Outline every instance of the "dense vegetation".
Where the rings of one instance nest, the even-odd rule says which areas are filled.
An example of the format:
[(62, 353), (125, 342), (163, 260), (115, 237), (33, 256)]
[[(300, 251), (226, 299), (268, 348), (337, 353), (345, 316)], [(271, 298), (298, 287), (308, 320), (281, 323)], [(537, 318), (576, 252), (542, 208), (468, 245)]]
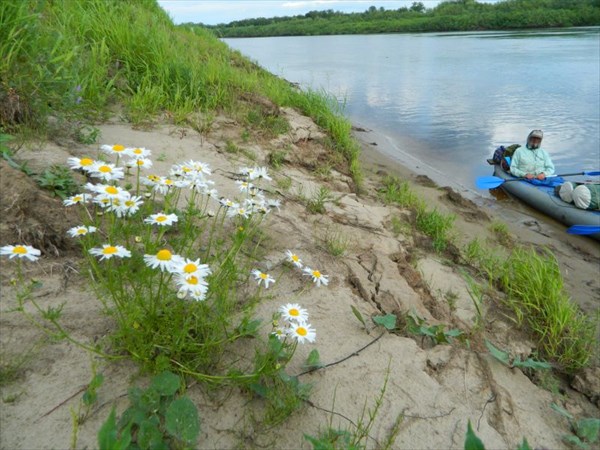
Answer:
[(600, 25), (600, 0), (505, 0), (494, 3), (479, 3), (475, 0), (451, 0), (443, 2), (431, 9), (427, 9), (422, 2), (413, 2), (412, 6), (390, 11), (372, 6), (362, 13), (343, 13), (330, 10), (309, 12), (304, 15), (289, 17), (260, 18), (237, 21), (208, 27), (221, 37), (243, 37), (344, 34), (360, 34), (406, 32), (490, 30), (580, 26)]
[(0, 134), (17, 134), (33, 130), (37, 137), (47, 135), (76, 137), (86, 125), (118, 113), (133, 123), (150, 125), (159, 115), (202, 131), (209, 127), (215, 112), (224, 111), (242, 121), (251, 122), (255, 106), (243, 99), (254, 96), (265, 97), (278, 106), (292, 106), (309, 115), (331, 135), (331, 148), (343, 154), (357, 183), (360, 177), (357, 159), (358, 145), (350, 137), (351, 125), (336, 108), (337, 103), (318, 93), (300, 91), (285, 81), (268, 73), (230, 49), (203, 28), (188, 29), (176, 26), (154, 0), (63, 0), (45, 1), (24, 1), (0, 2)]

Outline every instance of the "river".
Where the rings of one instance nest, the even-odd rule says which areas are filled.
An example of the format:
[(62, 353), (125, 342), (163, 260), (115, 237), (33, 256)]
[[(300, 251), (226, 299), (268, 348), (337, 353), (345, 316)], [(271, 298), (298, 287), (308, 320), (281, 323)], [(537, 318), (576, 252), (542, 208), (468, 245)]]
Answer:
[(600, 169), (600, 27), (549, 30), (290, 37), (223, 39), (229, 46), (239, 51), (269, 71), (305, 88), (323, 90), (336, 97), (353, 123), (371, 129), (387, 138), (389, 145), (379, 148), (401, 163), (407, 154), (441, 172), (447, 179), (472, 188), (476, 177), (491, 174), (485, 161), (497, 146), (523, 142), (531, 129), (542, 129), (545, 135), (542, 147), (549, 152), (559, 173)]

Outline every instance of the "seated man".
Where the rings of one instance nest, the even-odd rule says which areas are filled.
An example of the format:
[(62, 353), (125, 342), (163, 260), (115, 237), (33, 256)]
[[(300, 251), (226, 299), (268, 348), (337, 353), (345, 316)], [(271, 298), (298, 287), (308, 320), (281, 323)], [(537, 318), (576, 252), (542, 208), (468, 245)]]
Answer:
[(511, 174), (517, 177), (523, 177), (527, 179), (534, 179), (543, 180), (547, 177), (554, 175), (554, 166), (547, 152), (540, 147), (543, 136), (542, 130), (533, 130), (528, 136), (526, 146), (518, 148), (515, 152), (512, 157), (510, 168)]

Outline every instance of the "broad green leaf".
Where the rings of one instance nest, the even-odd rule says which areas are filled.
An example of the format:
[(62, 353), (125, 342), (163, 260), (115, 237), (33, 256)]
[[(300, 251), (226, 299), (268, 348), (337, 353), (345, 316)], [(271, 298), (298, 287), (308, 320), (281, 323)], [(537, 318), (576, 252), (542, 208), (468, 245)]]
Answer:
[(142, 449), (146, 449), (155, 448), (163, 442), (163, 437), (161, 432), (158, 427), (157, 421), (148, 420), (144, 420), (140, 425), (137, 435), (137, 443)]
[(445, 334), (446, 336), (455, 338), (463, 334), (463, 333), (461, 330), (457, 329), (452, 329), (445, 332)]
[(509, 365), (510, 361), (508, 353), (501, 350), (495, 347), (491, 342), (486, 339), (485, 340), (485, 344), (488, 349), (490, 352), (490, 354), (498, 360), (506, 365)]
[(395, 329), (396, 325), (396, 316), (393, 314), (387, 314), (383, 316), (375, 316), (372, 318), (373, 322), (377, 324), (378, 325), (384, 326), (386, 329), (391, 330)]
[(313, 349), (309, 354), (305, 365), (306, 367), (311, 369), (320, 368), (324, 367), (324, 366), (320, 360), (320, 356), (318, 351), (317, 349)]
[(151, 382), (150, 389), (156, 390), (160, 395), (165, 396), (171, 396), (176, 393), (180, 386), (180, 378), (176, 375), (172, 373), (167, 371), (160, 374), (154, 377)]
[(167, 430), (171, 435), (188, 444), (194, 445), (200, 432), (200, 421), (196, 407), (192, 401), (186, 397), (182, 397), (173, 401), (167, 410), (165, 418), (165, 425)]
[(352, 305), (351, 306), (352, 312), (362, 325), (366, 328), (366, 323), (362, 315), (358, 309)]
[(100, 450), (111, 450), (114, 448), (117, 441), (117, 436), (116, 417), (115, 408), (113, 407), (107, 419), (101, 427), (98, 433), (98, 445)]
[(468, 427), (465, 440), (464, 449), (467, 450), (485, 450), (484, 444), (475, 434), (472, 428), (470, 420), (468, 422)]
[(589, 450), (589, 445), (588, 445), (582, 441), (581, 440), (578, 436), (572, 435), (566, 435), (562, 437), (563, 441), (564, 441), (574, 446), (583, 450)]
[(87, 406), (89, 406), (96, 402), (97, 396), (97, 389), (102, 385), (104, 378), (102, 374), (96, 374), (91, 381), (88, 386), (83, 396), (83, 403)]
[(575, 424), (575, 430), (577, 435), (583, 440), (589, 443), (594, 443), (597, 441), (600, 429), (600, 419), (592, 418), (584, 418), (579, 420)]
[(263, 398), (266, 398), (268, 391), (268, 389), (263, 384), (259, 383), (252, 383), (247, 386), (254, 392), (254, 393)]

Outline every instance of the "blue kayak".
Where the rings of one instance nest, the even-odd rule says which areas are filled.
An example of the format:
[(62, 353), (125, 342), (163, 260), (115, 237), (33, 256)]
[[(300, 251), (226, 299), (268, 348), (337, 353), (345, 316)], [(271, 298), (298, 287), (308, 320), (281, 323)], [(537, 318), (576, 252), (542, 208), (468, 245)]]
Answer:
[[(576, 225), (595, 226), (600, 226), (600, 211), (596, 210), (586, 210), (578, 208), (573, 204), (565, 202), (554, 192), (554, 187), (540, 185), (536, 185), (524, 180), (507, 182), (501, 185), (502, 189), (536, 209), (568, 226)], [(504, 180), (517, 180), (517, 178), (503, 170), (500, 165), (494, 164), (494, 176), (498, 177)], [(589, 236), (600, 241), (600, 232)]]

